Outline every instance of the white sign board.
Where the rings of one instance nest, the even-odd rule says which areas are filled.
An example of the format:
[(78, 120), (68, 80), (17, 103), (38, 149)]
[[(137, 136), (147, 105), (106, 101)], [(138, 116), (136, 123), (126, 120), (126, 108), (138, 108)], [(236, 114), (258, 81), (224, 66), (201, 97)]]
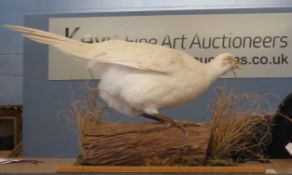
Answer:
[[(111, 39), (125, 40), (131, 42), (144, 42), (161, 45), (181, 50), (188, 53), (202, 62), (206, 63), (215, 56), (224, 52), (230, 52), (237, 56), (243, 66), (241, 71), (237, 71), (238, 76), (242, 78), (273, 77), (292, 77), (292, 21), (292, 13), (268, 13), (264, 14), (219, 14), (197, 15), (176, 15), (154, 16), (129, 16), (107, 17), (89, 17), (67, 18), (51, 18), (49, 21), (49, 31), (55, 33), (63, 35), (83, 42), (96, 43)], [(85, 79), (91, 77), (84, 63), (70, 58), (56, 49), (50, 48), (49, 53), (49, 80)], [(224, 77), (233, 77), (230, 73)]]

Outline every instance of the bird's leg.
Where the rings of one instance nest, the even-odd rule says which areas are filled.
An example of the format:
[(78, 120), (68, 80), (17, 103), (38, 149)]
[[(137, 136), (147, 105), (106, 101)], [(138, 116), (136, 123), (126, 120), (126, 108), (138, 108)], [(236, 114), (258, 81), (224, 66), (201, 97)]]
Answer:
[(170, 117), (159, 114), (154, 114), (152, 115), (144, 113), (142, 116), (146, 118), (154, 120), (161, 123), (173, 123), (174, 121), (174, 119), (170, 118)]
[(151, 119), (157, 121), (161, 123), (164, 123), (168, 125), (166, 126), (175, 126), (179, 128), (187, 135), (188, 135), (188, 133), (186, 129), (185, 130), (184, 126), (189, 125), (193, 125), (198, 126), (198, 124), (189, 123), (189, 122), (175, 120), (170, 117), (164, 115), (158, 114), (151, 115), (149, 114), (145, 114), (145, 112), (142, 116), (146, 118)]

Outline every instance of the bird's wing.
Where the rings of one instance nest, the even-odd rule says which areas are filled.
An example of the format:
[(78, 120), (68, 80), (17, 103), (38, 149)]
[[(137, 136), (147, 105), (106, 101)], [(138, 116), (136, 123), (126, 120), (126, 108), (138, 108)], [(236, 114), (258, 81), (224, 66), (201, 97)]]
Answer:
[(29, 38), (37, 42), (54, 46), (55, 47), (66, 53), (81, 59), (96, 63), (103, 63), (116, 64), (125, 66), (141, 70), (147, 70), (165, 73), (169, 73), (173, 71), (178, 69), (181, 65), (182, 60), (180, 58), (182, 52), (172, 49), (160, 46), (142, 43), (134, 43), (123, 41), (116, 40), (112, 41), (106, 41), (101, 43), (93, 44), (84, 43), (76, 40), (52, 33), (36, 29), (21, 26), (11, 25), (4, 25), (3, 27), (19, 32), (23, 33), (24, 36)]
[(110, 41), (106, 41), (96, 45), (97, 47), (103, 54), (96, 56), (96, 62), (112, 63), (125, 64), (129, 63), (135, 65), (138, 69), (145, 70), (149, 70), (164, 73), (170, 73), (181, 68), (183, 62), (181, 57), (186, 53), (180, 51), (157, 45), (148, 44), (144, 43), (136, 43), (117, 40)]

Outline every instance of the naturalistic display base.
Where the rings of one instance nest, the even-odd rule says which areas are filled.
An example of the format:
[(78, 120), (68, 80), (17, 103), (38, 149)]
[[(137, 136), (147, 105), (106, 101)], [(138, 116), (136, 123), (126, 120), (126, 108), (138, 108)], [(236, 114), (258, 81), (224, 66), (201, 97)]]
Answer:
[(151, 123), (123, 123), (105, 122), (101, 120), (103, 112), (107, 111), (106, 107), (103, 107), (96, 101), (98, 92), (95, 88), (89, 89), (88, 94), (83, 102), (74, 103), (71, 109), (72, 115), (76, 120), (80, 139), (81, 153), (77, 160), (76, 165), (68, 166), (58, 166), (56, 172), (165, 172), (230, 173), (264, 173), (265, 169), (257, 163), (255, 164), (246, 164), (247, 160), (266, 162), (265, 149), (266, 145), (270, 142), (270, 126), (271, 112), (262, 112), (261, 110), (270, 105), (267, 101), (265, 97), (243, 93), (226, 92), (224, 88), (219, 88), (217, 94), (215, 101), (211, 106), (212, 118), (210, 121), (200, 124), (190, 122), (183, 126), (184, 130), (176, 126), (169, 126), (165, 124), (155, 122)]

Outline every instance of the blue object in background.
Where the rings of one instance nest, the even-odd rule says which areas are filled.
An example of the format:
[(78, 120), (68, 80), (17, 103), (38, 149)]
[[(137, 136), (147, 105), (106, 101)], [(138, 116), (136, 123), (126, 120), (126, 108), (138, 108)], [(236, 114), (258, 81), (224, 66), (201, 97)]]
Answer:
[[(85, 94), (86, 90), (86, 81), (48, 81), (48, 47), (26, 39), (23, 46), (23, 38), (18, 34), (0, 29), (0, 104), (23, 104), (24, 108), (23, 121), (23, 152), (24, 156), (35, 157), (76, 157), (79, 153), (78, 137), (74, 125), (72, 125), (72, 120), (60, 114), (67, 110), (72, 101), (72, 95), (69, 89), (72, 89), (77, 99)], [(47, 30), (48, 26), (48, 18), (54, 14), (70, 14), (69, 16), (122, 15), (157, 14), (175, 14), (192, 13), (196, 14), (203, 13), (235, 13), (292, 12), (292, 2), (288, 1), (232, 1), (222, 0), (215, 3), (208, 1), (192, 1), (182, 0), (166, 1), (142, 0), (132, 1), (128, 0), (114, 1), (99, 0), (101, 1), (89, 0), (80, 1), (76, 0), (28, 0), (24, 1), (10, 0), (2, 0), (0, 3), (0, 24), (18, 24), (41, 29)], [(286, 97), (292, 90), (292, 78), (248, 78), (238, 80), (240, 81), (221, 79), (217, 81), (201, 96), (196, 101), (171, 109), (163, 110), (162, 113), (185, 120), (201, 121), (207, 119), (210, 114), (208, 104), (210, 104), (214, 98), (216, 87), (221, 86), (227, 81), (230, 88), (239, 88), (245, 92), (258, 94), (273, 93), (278, 95), (282, 98)], [(128, 117), (113, 111), (106, 116), (107, 120), (130, 121), (134, 121), (141, 120), (138, 118)], [(274, 99), (275, 107), (279, 104), (281, 100)], [(31, 16), (26, 16), (23, 22), (23, 15), (33, 15)], [(75, 13), (84, 13), (78, 15)], [(24, 54), (24, 60), (21, 59)]]

